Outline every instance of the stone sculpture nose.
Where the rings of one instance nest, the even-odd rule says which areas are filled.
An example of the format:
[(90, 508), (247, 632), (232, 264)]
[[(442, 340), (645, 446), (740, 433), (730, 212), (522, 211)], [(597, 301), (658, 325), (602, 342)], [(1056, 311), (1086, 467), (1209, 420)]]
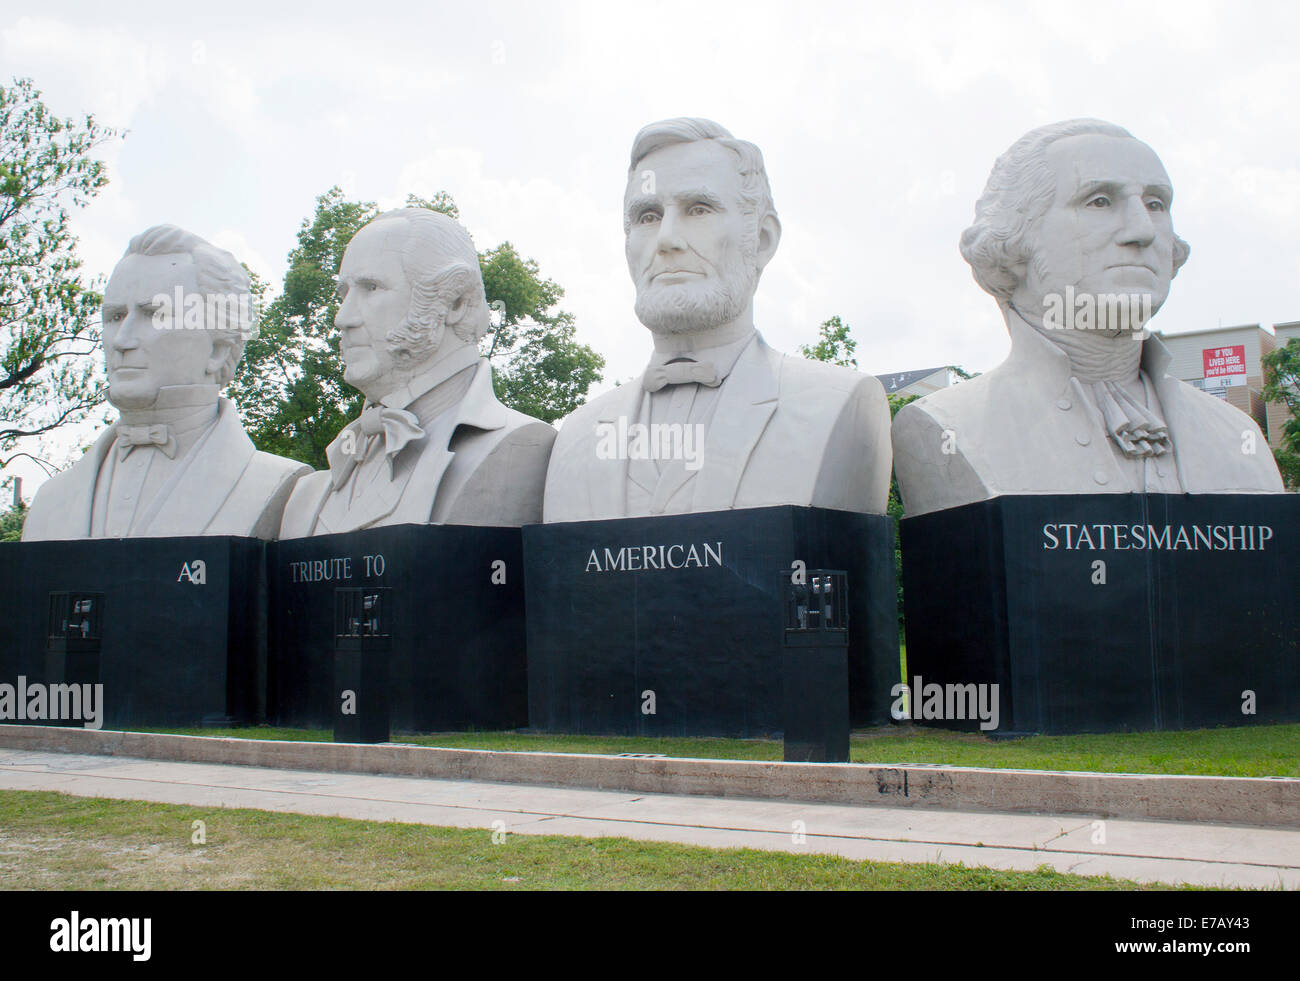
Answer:
[(151, 319), (132, 306), (114, 333), (112, 346), (115, 350), (122, 351), (132, 350), (139, 346), (139, 334), (142, 324), (151, 325)]
[(1128, 244), (1145, 247), (1151, 244), (1155, 237), (1155, 229), (1145, 202), (1139, 194), (1128, 198), (1124, 204), (1123, 223), (1120, 235), (1121, 244)]
[(354, 296), (355, 290), (349, 290), (336, 313), (335, 320), (335, 326), (342, 330), (362, 326), (362, 322), (357, 309), (358, 305)]
[(658, 239), (658, 250), (660, 253), (684, 250), (685, 244), (680, 231), (679, 218), (675, 208), (666, 208), (660, 223)]

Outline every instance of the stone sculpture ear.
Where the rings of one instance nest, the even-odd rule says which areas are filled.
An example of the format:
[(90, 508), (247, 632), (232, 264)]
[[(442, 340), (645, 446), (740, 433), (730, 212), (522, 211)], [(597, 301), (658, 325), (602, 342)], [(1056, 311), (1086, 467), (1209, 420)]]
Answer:
[(763, 269), (775, 254), (779, 245), (782, 230), (780, 221), (775, 213), (770, 212), (759, 221), (757, 252), (757, 265), (759, 270)]
[(241, 359), (245, 343), (242, 337), (224, 332), (214, 332), (213, 341), (213, 352), (206, 365), (206, 371), (217, 385), (223, 388), (231, 382)]
[(475, 342), (488, 331), (489, 323), (486, 303), (481, 279), (475, 270), (462, 263), (456, 263), (446, 269), (436, 279), (436, 290), (443, 297), (444, 311), (442, 315), (444, 327), (452, 330), (455, 336), (468, 343)]
[(465, 278), (454, 282), (456, 288), (454, 297), (449, 304), (446, 313), (445, 322), (448, 327), (454, 328), (464, 321), (467, 314), (473, 305), (471, 291), (474, 284)]

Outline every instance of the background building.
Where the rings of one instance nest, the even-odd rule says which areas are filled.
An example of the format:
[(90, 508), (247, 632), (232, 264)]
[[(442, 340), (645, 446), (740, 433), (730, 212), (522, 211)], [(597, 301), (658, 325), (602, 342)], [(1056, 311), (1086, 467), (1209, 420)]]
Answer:
[(1300, 322), (1276, 324), (1271, 332), (1257, 324), (1214, 328), (1170, 334), (1155, 332), (1172, 356), (1169, 373), (1212, 395), (1221, 398), (1252, 417), (1264, 433), (1271, 448), (1280, 443), (1282, 425), (1289, 416), (1287, 407), (1276, 403), (1265, 403), (1261, 394), (1264, 384), (1262, 358), (1277, 347), (1284, 346), (1291, 337), (1300, 336)]
[(887, 396), (905, 396), (910, 395), (923, 396), (956, 383), (958, 377), (949, 366), (934, 368), (899, 372), (874, 376), (882, 383)]

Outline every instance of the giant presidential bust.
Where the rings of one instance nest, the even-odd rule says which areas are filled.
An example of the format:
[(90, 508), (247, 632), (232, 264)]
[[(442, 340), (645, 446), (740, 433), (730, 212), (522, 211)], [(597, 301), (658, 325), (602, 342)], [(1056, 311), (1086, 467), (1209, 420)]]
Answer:
[(118, 423), (102, 434), (81, 460), (40, 487), (24, 526), (23, 540), (221, 535), (274, 538), (295, 480), (311, 469), (300, 463), (256, 450), (238, 420), (234, 405), (218, 394), (231, 379), (256, 322), (246, 273), (231, 254), (176, 226), (159, 225), (133, 238), (105, 288), (101, 330), (108, 378), (108, 401), (120, 411)]
[(885, 511), (890, 477), (889, 412), (881, 384), (874, 378), (849, 369), (787, 356), (768, 347), (754, 326), (753, 299), (761, 273), (776, 252), (781, 232), (760, 150), (707, 119), (679, 118), (648, 125), (634, 139), (624, 201), (625, 258), (636, 289), (635, 313), (653, 337), (654, 351), (643, 375), (579, 408), (562, 423), (546, 482), (545, 521), (549, 522), (695, 512), (789, 504), (878, 513)]
[(340, 306), (336, 315), (345, 380), (366, 395), (364, 411), (327, 448), (328, 469), (300, 480), (285, 511), (281, 538), (302, 537), (404, 523), (515, 526), (540, 520), (546, 467), (556, 431), (551, 426), (502, 405), (495, 396), (490, 365), (478, 352), (478, 341), (491, 326), (476, 250), (467, 231), (451, 218), (428, 209), (406, 208), (383, 213), (357, 232), (344, 253), (338, 279)]
[(1172, 279), (1189, 256), (1189, 247), (1172, 230), (1172, 184), (1156, 154), (1121, 127), (1094, 119), (1078, 119), (1038, 128), (1025, 135), (997, 160), (960, 247), (979, 285), (997, 300), (1012, 340), (1010, 356), (991, 372), (917, 400), (899, 411), (893, 425), (894, 459), (905, 510), (914, 515), (1012, 494), (1173, 493), (1282, 492), (1277, 466), (1253, 419), (1237, 409), (1168, 374), (1169, 352), (1144, 327), (1168, 297)]

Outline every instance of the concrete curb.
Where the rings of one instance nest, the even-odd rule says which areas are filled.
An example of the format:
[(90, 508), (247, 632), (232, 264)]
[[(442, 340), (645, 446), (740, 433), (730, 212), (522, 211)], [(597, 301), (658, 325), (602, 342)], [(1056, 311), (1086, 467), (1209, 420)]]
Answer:
[(1092, 773), (950, 767), (929, 765), (821, 764), (488, 751), (386, 744), (368, 745), (241, 739), (0, 724), (0, 748), (127, 757), (143, 759), (587, 788), (658, 794), (684, 794), (861, 805), (874, 804), (1020, 813), (1059, 813), (1114, 818), (1187, 821), (1300, 828), (1300, 779)]

